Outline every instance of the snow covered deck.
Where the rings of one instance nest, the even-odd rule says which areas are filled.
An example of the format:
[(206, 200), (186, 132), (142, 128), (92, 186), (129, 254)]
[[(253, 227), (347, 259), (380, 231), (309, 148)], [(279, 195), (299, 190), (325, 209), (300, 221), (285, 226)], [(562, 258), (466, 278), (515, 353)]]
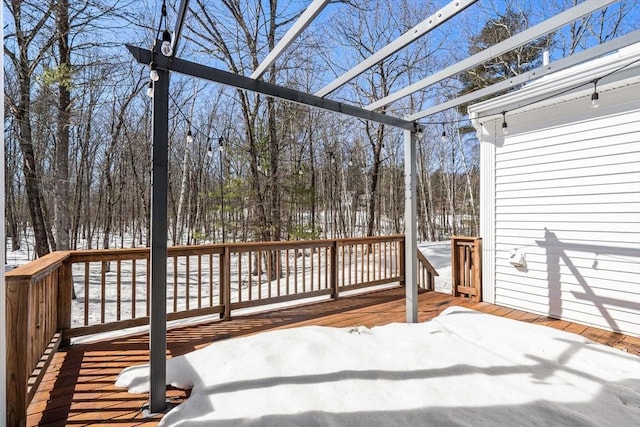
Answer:
[[(56, 353), (28, 409), (28, 425), (116, 425), (127, 426), (156, 425), (161, 418), (145, 419), (141, 411), (147, 394), (130, 394), (124, 389), (115, 386), (116, 377), (125, 367), (148, 363), (148, 337), (144, 333), (90, 343), (73, 345)], [(269, 330), (311, 325), (342, 327), (365, 326), (370, 327), (405, 321), (405, 300), (404, 289), (398, 287), (319, 303), (309, 304), (237, 317), (229, 321), (216, 321), (171, 329), (168, 333), (168, 355), (173, 357), (201, 348), (214, 341), (254, 334)], [(551, 319), (533, 314), (439, 293), (426, 292), (419, 295), (419, 318), (421, 322), (432, 319), (448, 307), (456, 305), (499, 316), (542, 325), (579, 334), (594, 341), (622, 349), (632, 354), (640, 355), (640, 339), (564, 321)], [(170, 389), (167, 394), (175, 405), (189, 397), (186, 391)]]

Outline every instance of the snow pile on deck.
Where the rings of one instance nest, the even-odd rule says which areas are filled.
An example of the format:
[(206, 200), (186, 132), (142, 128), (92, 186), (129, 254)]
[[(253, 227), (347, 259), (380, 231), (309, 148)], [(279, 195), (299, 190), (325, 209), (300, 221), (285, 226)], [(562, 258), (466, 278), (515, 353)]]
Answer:
[[(395, 324), (369, 329), (361, 327), (348, 328), (306, 327), (268, 332), (246, 337), (220, 341), (200, 350), (167, 361), (167, 381), (174, 386), (193, 389), (190, 398), (167, 414), (160, 425), (169, 426), (438, 426), (446, 425), (525, 426), (529, 425), (622, 426), (640, 425), (640, 358), (590, 341), (574, 334), (485, 314), (452, 306), (432, 321), (420, 324)], [(116, 384), (135, 392), (148, 392), (148, 366), (127, 368), (119, 376)]]

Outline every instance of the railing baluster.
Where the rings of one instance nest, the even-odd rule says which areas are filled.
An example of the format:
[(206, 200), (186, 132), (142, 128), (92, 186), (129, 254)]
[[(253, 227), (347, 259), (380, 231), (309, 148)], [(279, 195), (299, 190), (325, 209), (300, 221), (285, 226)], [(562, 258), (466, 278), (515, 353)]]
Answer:
[(137, 276), (136, 269), (136, 264), (136, 259), (132, 260), (132, 268), (131, 291), (131, 318), (134, 319), (136, 318), (136, 298), (137, 300), (136, 287)]
[(310, 249), (309, 259), (310, 267), (310, 291), (313, 291), (314, 289), (314, 250)]
[(187, 254), (187, 256), (185, 256), (185, 271), (186, 269), (185, 278), (185, 305), (187, 312), (190, 308), (190, 258)]
[(178, 312), (178, 303), (179, 297), (178, 291), (179, 293), (178, 286), (178, 264), (177, 257), (173, 255), (172, 259), (173, 263), (173, 312)]
[(208, 256), (209, 262), (208, 261), (209, 273), (208, 277), (209, 279), (209, 307), (213, 307), (213, 255), (211, 252)]
[(290, 295), (290, 250), (287, 248), (285, 252), (286, 268), (285, 267), (286, 281), (286, 295)]
[(197, 255), (197, 296), (198, 300), (197, 305), (198, 308), (202, 308), (202, 262), (201, 255)]
[(121, 260), (117, 260), (116, 267), (116, 320), (121, 320)]
[(151, 281), (150, 283), (151, 278), (151, 274), (150, 255), (146, 257), (146, 292), (145, 299), (146, 305), (145, 303), (146, 316), (149, 317), (150, 311), (150, 297), (151, 293), (150, 291)]
[(273, 252), (271, 251), (266, 251), (267, 271), (268, 296), (268, 298), (272, 298), (272, 270), (273, 266), (272, 265), (272, 260)]

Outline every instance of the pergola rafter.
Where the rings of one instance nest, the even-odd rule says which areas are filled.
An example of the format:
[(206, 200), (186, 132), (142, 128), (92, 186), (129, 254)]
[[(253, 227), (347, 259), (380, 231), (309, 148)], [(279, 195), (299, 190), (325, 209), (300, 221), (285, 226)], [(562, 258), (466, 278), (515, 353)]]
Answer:
[(313, 0), (312, 4), (306, 9), (281, 40), (267, 56), (253, 73), (252, 72), (251, 78), (256, 79), (262, 76), (265, 72), (295, 40), (330, 2), (330, 0)]
[(554, 31), (561, 27), (577, 20), (620, 0), (604, 0), (600, 1), (587, 1), (579, 4), (543, 22), (517, 34), (501, 42), (450, 66), (426, 78), (421, 80), (366, 106), (365, 109), (373, 111), (388, 105), (445, 79), (451, 77), (490, 60)]
[(637, 30), (589, 49), (561, 59), (514, 77), (441, 103), (433, 107), (405, 117), (406, 120), (415, 121), (464, 104), (480, 98), (506, 90), (544, 76), (579, 64), (621, 48), (640, 42), (640, 30)]
[(315, 93), (315, 95), (322, 97), (326, 96), (372, 67), (379, 62), (399, 51), (421, 37), (425, 35), (468, 7), (479, 0), (462, 0), (460, 1), (453, 1), (406, 32), (391, 43), (376, 52), (365, 60), (361, 62), (329, 84)]

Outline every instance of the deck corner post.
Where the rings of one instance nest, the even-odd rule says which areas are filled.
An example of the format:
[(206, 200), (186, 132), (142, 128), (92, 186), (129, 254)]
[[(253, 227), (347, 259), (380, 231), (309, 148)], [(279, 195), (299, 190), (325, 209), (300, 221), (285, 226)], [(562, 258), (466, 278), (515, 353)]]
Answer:
[(224, 320), (231, 320), (231, 252), (229, 246), (224, 246), (222, 257), (222, 263), (220, 275), (221, 285), (221, 293), (222, 303), (224, 308), (223, 317)]
[(451, 261), (452, 265), (451, 269), (452, 273), (452, 296), (455, 297), (459, 295), (457, 289), (458, 284), (459, 286), (459, 273), (458, 275), (459, 267), (459, 260), (457, 246), (457, 240), (456, 236), (451, 236)]
[(398, 247), (398, 258), (400, 281), (400, 286), (404, 287), (406, 285), (405, 266), (405, 251), (406, 239), (404, 235)]
[[(62, 331), (71, 328), (71, 307), (73, 291), (72, 268), (72, 263), (64, 261), (58, 272), (58, 283), (57, 316), (57, 330)], [(64, 347), (70, 345), (70, 338), (63, 338), (59, 346)]]
[(29, 374), (27, 365), (28, 355), (28, 342), (29, 338), (28, 327), (29, 307), (28, 307), (30, 280), (26, 279), (13, 280), (7, 277), (6, 282), (6, 347), (12, 350), (7, 352), (6, 359), (6, 426), (26, 426), (27, 400), (27, 379)]
[(473, 265), (473, 275), (474, 273), (473, 281), (476, 288), (476, 302), (482, 302), (482, 238), (478, 237), (474, 241)]
[(339, 293), (338, 270), (338, 249), (339, 245), (337, 240), (333, 240), (331, 248), (331, 253), (330, 276), (330, 284), (332, 291), (331, 298), (335, 300), (339, 299)]

